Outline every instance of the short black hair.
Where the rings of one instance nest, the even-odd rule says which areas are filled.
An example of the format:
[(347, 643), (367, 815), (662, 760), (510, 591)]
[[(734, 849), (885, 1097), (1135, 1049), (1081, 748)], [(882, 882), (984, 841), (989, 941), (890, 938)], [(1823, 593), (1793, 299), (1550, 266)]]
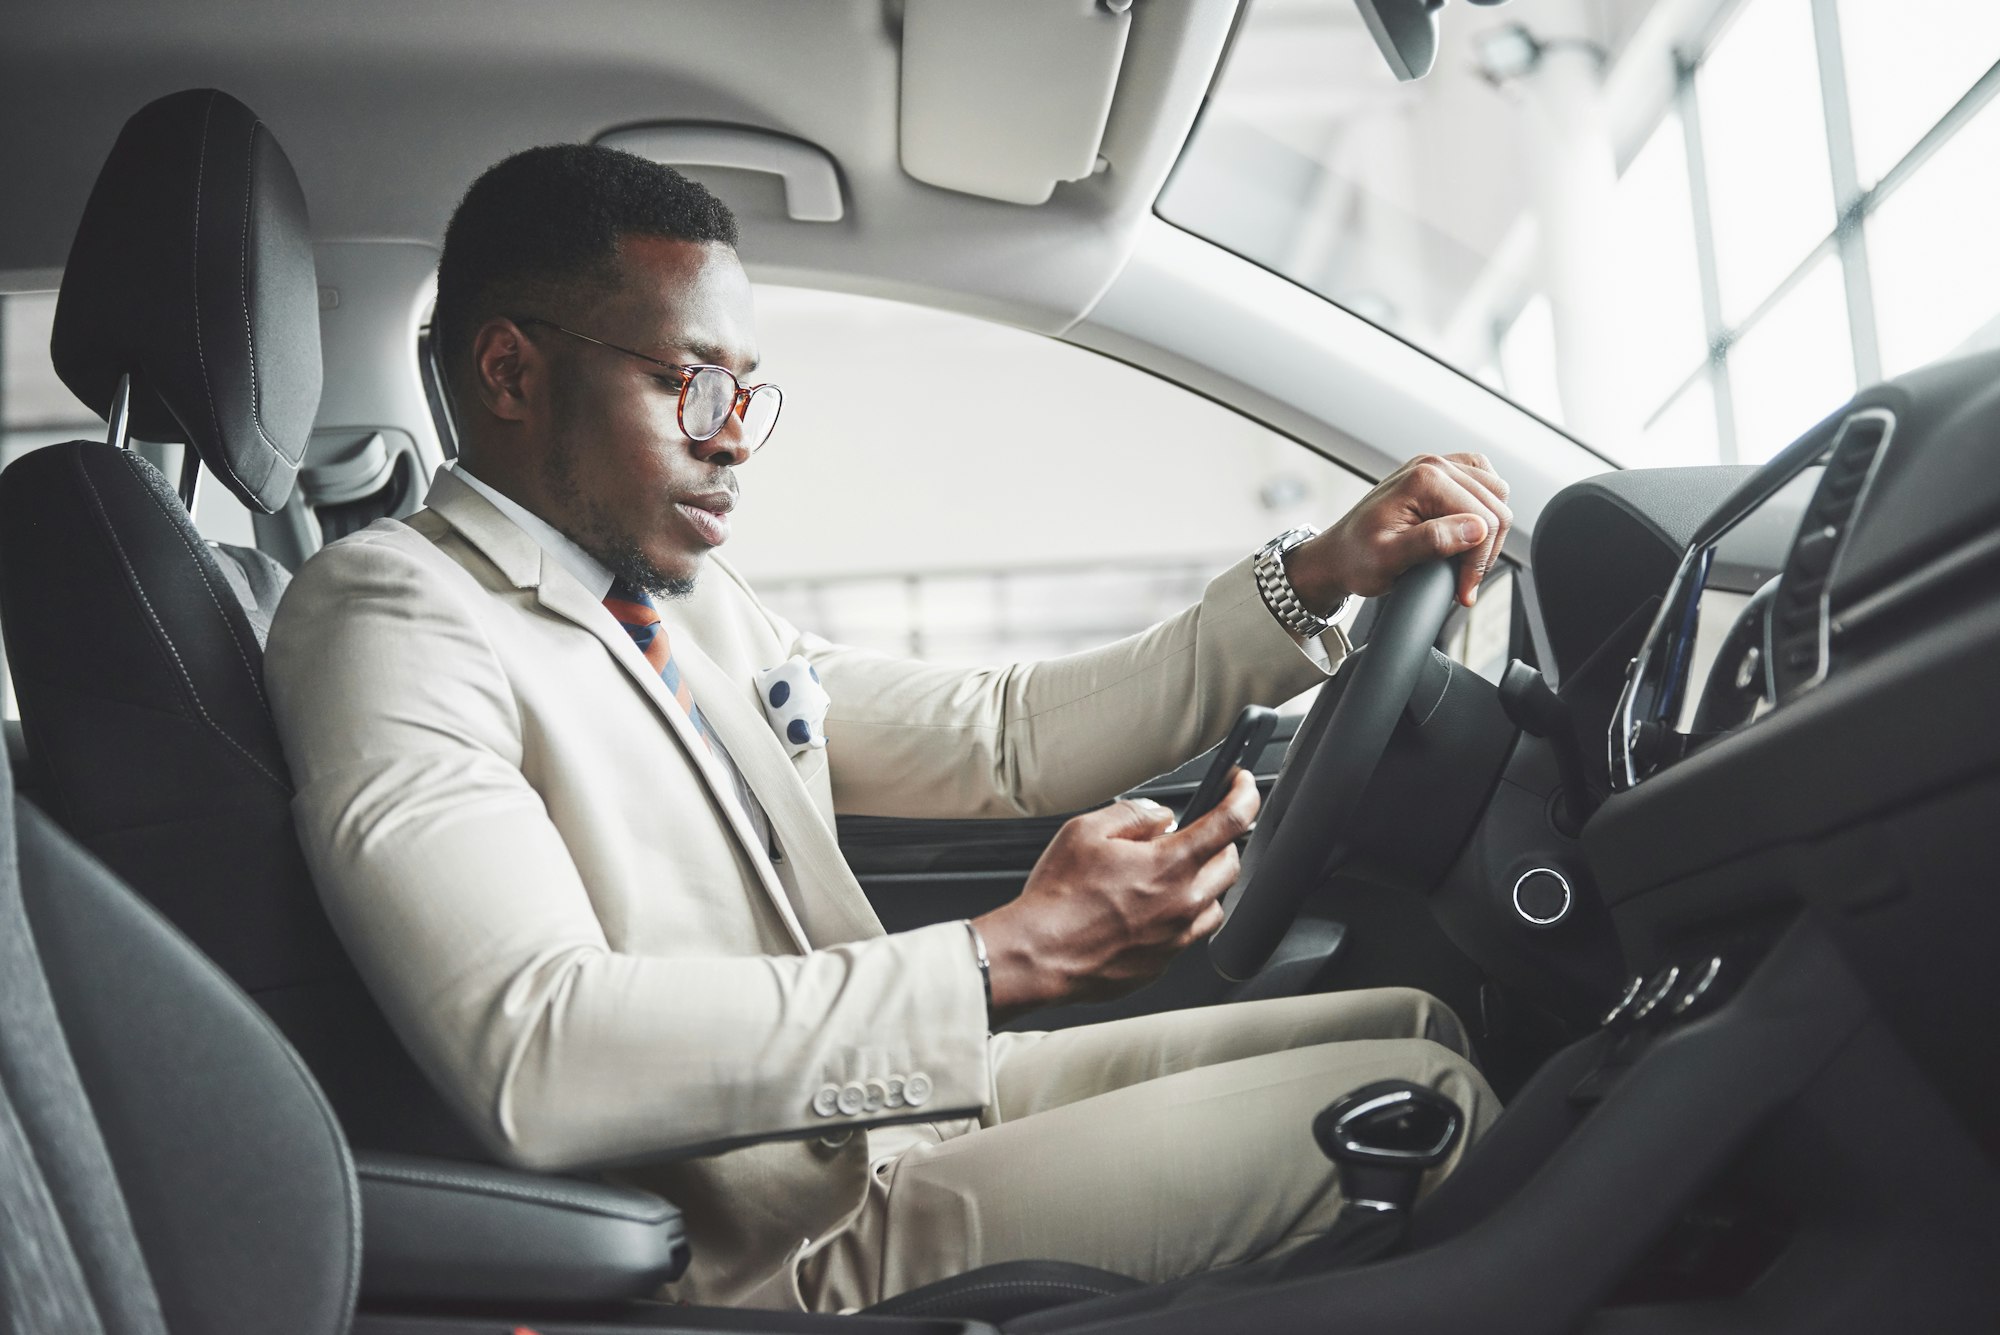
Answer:
[(619, 238), (634, 235), (738, 245), (738, 231), (732, 212), (705, 187), (671, 168), (627, 152), (591, 144), (557, 144), (528, 149), (499, 162), (474, 181), (458, 205), (446, 230), (432, 327), (434, 343), (448, 378), (470, 353), (472, 339), (483, 322), (495, 316), (534, 313), (560, 320), (579, 289), (614, 281)]

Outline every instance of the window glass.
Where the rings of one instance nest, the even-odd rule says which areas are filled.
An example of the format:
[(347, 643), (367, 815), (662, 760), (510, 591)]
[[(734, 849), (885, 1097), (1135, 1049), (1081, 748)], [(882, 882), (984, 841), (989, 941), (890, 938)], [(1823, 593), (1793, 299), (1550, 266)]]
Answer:
[(1731, 391), (1735, 406), (1738, 462), (1762, 463), (1853, 394), (1855, 387), (1843, 278), (1839, 263), (1830, 255), (1822, 259), (1742, 336), (1730, 352)]
[(1880, 180), (1996, 61), (2000, 61), (2000, 4), (1982, 0), (1839, 0), (1838, 12), (1858, 171), (1864, 187)]
[(742, 500), (726, 555), (774, 609), (807, 630), (880, 651), (958, 662), (1001, 662), (1092, 647), (1139, 630), (1197, 600), (1210, 578), (1295, 522), (1330, 523), (1360, 497), (1367, 484), (1299, 444), (1177, 386), (1073, 346), (967, 317), (857, 296), (764, 286), (756, 294), (764, 375), (785, 387), (785, 414), (771, 442), (741, 470)]
[(1867, 235), (1884, 374), (1894, 375), (1976, 340), (1984, 345), (2000, 344), (2000, 244), (1996, 244), (1996, 223), (2000, 223), (2000, 101), (1998, 97), (1948, 140), (1883, 202), (1869, 222)]
[(7, 463), (36, 446), (102, 433), (103, 423), (82, 407), (56, 375), (47, 353), (57, 297), (52, 291), (0, 295), (0, 452), (0, 463)]
[[(1227, 58), (1158, 207), (1159, 214), (1373, 321), (1624, 463), (1706, 458), (1732, 433), (1701, 415), (1719, 408), (1713, 385), (1685, 383), (1718, 342), (1716, 372), (1729, 374), (1740, 342), (1746, 456), (1766, 451), (1857, 364), (1899, 370), (1999, 330), (1992, 230), (1995, 130), (1984, 118), (1888, 194), (1864, 193), (1937, 126), (2000, 61), (2000, 4), (1987, 0), (1514, 0), (1506, 8), (1444, 7), (1436, 67), (1413, 84), (1394, 80), (1354, 6), (1329, 0), (1247, 0)], [(1851, 325), (1837, 275), (1818, 273), (1786, 301), (1791, 314), (1816, 301), (1832, 321), (1785, 352), (1757, 313), (1830, 246), (1840, 216), (1858, 219), (1873, 266), (1882, 347), (1871, 347), (1875, 324)], [(1861, 189), (1835, 200), (1830, 115), (1851, 126)], [(1695, 217), (1692, 172), (1700, 171), (1705, 217)], [(1841, 81), (1822, 80), (1823, 60), (1840, 61)]]
[(1620, 394), (1640, 421), (1665, 401), (1707, 349), (1694, 231), (1684, 129), (1678, 115), (1667, 117), (1634, 158), (1617, 183), (1615, 217), (1618, 335), (1616, 370), (1622, 379)]
[(1639, 448), (1628, 462), (1635, 466), (1657, 467), (1713, 464), (1720, 458), (1715, 398), (1711, 378), (1705, 371), (1684, 388), (1645, 428)]
[(1500, 372), (1504, 386), (1515, 402), (1551, 420), (1561, 420), (1562, 406), (1557, 378), (1552, 307), (1547, 297), (1537, 294), (1528, 301), (1500, 339)]
[(1748, 0), (1699, 71), (1696, 80), (1723, 318), (1732, 325), (1746, 318), (1834, 226), (1835, 210), (1809, 0)]

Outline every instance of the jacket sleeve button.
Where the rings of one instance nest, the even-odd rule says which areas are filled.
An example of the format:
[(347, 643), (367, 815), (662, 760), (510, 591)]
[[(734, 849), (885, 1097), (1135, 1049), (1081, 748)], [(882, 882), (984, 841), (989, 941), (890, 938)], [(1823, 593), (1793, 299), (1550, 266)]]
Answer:
[(865, 1096), (864, 1110), (869, 1113), (880, 1112), (888, 1106), (888, 1086), (885, 1081), (878, 1079), (870, 1079), (865, 1084)]
[(885, 1083), (886, 1089), (885, 1106), (892, 1109), (905, 1106), (906, 1101), (904, 1076), (896, 1075), (888, 1078)]
[(840, 1090), (831, 1083), (821, 1087), (812, 1100), (812, 1112), (821, 1117), (832, 1117), (837, 1111)]
[(909, 1107), (922, 1107), (930, 1098), (933, 1086), (930, 1077), (922, 1072), (911, 1073), (905, 1080), (904, 1098)]
[(849, 1083), (838, 1091), (836, 1106), (839, 1113), (851, 1116), (861, 1112), (866, 1103), (866, 1093), (859, 1083)]

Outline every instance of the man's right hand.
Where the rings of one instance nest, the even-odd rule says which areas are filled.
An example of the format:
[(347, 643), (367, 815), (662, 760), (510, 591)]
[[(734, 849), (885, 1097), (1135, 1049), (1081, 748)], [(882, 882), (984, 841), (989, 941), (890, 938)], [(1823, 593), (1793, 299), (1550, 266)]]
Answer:
[(988, 951), (994, 1020), (1060, 1002), (1102, 1000), (1125, 993), (1156, 977), (1181, 950), (1216, 931), (1224, 915), (1218, 899), (1235, 882), (1239, 863), (1234, 841), (1252, 827), (1260, 801), (1253, 777), (1239, 767), (1224, 798), (1212, 811), (1185, 829), (1171, 830), (1172, 812), (1150, 801), (1122, 801), (1067, 821), (1040, 858), (1018, 899), (974, 921)]

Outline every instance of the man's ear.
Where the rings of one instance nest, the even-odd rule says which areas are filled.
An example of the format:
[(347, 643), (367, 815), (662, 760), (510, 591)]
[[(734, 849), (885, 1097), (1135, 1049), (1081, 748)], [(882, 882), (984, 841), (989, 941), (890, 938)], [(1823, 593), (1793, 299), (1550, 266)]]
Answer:
[(472, 380), (477, 396), (488, 412), (506, 421), (521, 421), (528, 415), (527, 397), (539, 380), (544, 363), (540, 352), (510, 319), (495, 316), (481, 325), (475, 335), (473, 346)]

